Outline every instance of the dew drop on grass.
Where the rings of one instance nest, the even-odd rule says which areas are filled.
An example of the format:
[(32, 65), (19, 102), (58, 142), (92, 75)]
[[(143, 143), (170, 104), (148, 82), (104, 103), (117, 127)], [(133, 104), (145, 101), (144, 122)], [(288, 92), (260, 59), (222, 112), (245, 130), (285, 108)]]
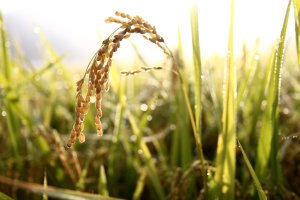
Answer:
[(154, 103), (150, 105), (150, 109), (153, 110), (155, 110), (156, 106)]
[(7, 111), (2, 111), (1, 114), (4, 118), (5, 117), (7, 113), (5, 112)]
[(171, 130), (175, 130), (176, 129), (176, 125), (175, 124), (171, 124), (170, 127)]
[(288, 115), (290, 112), (291, 111), (287, 108), (284, 108), (283, 110), (283, 114)]
[(141, 155), (143, 154), (143, 150), (142, 149), (138, 149), (138, 154)]
[(131, 141), (134, 142), (137, 140), (137, 136), (135, 135), (131, 135), (130, 138)]
[(151, 121), (152, 120), (152, 116), (150, 115), (147, 116), (147, 121)]
[(145, 112), (146, 111), (148, 110), (148, 105), (146, 104), (141, 104), (140, 107), (141, 110)]
[(282, 142), (283, 141), (287, 139), (287, 137), (283, 136), (281, 138)]
[(210, 171), (208, 169), (207, 174), (207, 176), (210, 177), (211, 175)]

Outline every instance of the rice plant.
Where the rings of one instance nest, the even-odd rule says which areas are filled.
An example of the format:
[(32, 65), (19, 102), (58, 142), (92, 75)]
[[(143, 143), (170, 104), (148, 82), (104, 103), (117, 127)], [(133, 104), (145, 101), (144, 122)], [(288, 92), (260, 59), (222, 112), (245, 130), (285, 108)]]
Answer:
[[(0, 14), (0, 127), (0, 199), (168, 199), (298, 199), (300, 194), (298, 189), (300, 177), (297, 172), (300, 151), (299, 144), (299, 90), (299, 56), (299, 0), (289, 1), (282, 25), (278, 23), (280, 41), (274, 44), (274, 48), (267, 52), (260, 52), (258, 41), (254, 49), (243, 48), (242, 58), (238, 57), (233, 45), (235, 40), (234, 28), (234, 0), (231, 3), (229, 34), (226, 58), (212, 57), (207, 65), (200, 53), (206, 50), (200, 48), (201, 25), (199, 21), (197, 4), (190, 10), (190, 22), (193, 56), (191, 61), (184, 56), (183, 39), (179, 27), (177, 48), (171, 49), (167, 46), (168, 38), (159, 34), (159, 30), (140, 16), (134, 16), (117, 11), (113, 17), (108, 17), (106, 22), (117, 25), (116, 29), (102, 42), (84, 72), (67, 69), (64, 63), (64, 55), (57, 54), (44, 34), (40, 32), (40, 38), (48, 55), (42, 68), (36, 69), (17, 57), (11, 54), (4, 19)], [(115, 54), (129, 38), (136, 55), (135, 69), (120, 69)], [(149, 64), (132, 36), (143, 36), (145, 44), (155, 45), (164, 57), (163, 61), (155, 66)], [(289, 13), (293, 4), (294, 10), (296, 42), (298, 61), (293, 58), (285, 45)], [(81, 77), (75, 84), (75, 76)]]

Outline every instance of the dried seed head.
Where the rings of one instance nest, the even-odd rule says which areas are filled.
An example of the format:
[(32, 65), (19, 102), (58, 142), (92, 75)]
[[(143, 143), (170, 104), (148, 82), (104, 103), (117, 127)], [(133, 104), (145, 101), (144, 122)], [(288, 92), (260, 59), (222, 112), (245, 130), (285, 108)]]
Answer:
[[(106, 22), (117, 23), (121, 25), (112, 35), (102, 42), (102, 44), (85, 73), (84, 77), (87, 75), (89, 76), (87, 91), (84, 99), (82, 92), (82, 87), (84, 83), (84, 78), (81, 79), (76, 83), (76, 97), (77, 101), (75, 110), (76, 112), (75, 122), (73, 126), (67, 146), (71, 147), (77, 138), (81, 142), (85, 142), (85, 137), (82, 132), (84, 128), (83, 123), (90, 106), (91, 100), (91, 96), (95, 95), (96, 99), (95, 108), (96, 106), (96, 114), (95, 123), (98, 135), (102, 135), (103, 133), (102, 125), (100, 119), (102, 116), (101, 100), (103, 91), (109, 91), (109, 72), (111, 65), (113, 55), (118, 49), (122, 40), (130, 37), (132, 33), (137, 33), (143, 35), (144, 38), (153, 43), (163, 50), (165, 54), (170, 55), (169, 51), (164, 44), (164, 39), (157, 33), (156, 28), (139, 16), (132, 17), (128, 14), (117, 11), (115, 13), (116, 17), (111, 17), (107, 18)], [(122, 72), (122, 74), (129, 75), (134, 75), (142, 71), (140, 70), (136, 70), (129, 72)], [(147, 68), (146, 71), (153, 69), (159, 69), (157, 68)]]
[(106, 82), (105, 85), (105, 91), (108, 92), (109, 88), (109, 82)]
[(81, 133), (78, 138), (80, 143), (86, 142), (85, 141), (85, 135), (82, 133)]
[(67, 143), (67, 147), (70, 148), (71, 148), (74, 143), (73, 143), (69, 140)]

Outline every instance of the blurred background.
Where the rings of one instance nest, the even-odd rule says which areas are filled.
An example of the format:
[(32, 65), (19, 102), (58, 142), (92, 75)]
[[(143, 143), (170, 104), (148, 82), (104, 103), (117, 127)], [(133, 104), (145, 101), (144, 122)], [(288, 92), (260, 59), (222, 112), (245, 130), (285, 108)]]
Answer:
[[(189, 15), (191, 6), (195, 1), (168, 0), (164, 1), (155, 0), (151, 1), (130, 0), (128, 1), (116, 0), (112, 2), (106, 1), (91, 0), (85, 1), (59, 1), (61, 0), (48, 1), (26, 0), (27, 1), (11, 0), (1, 0), (1, 4), (0, 8), (6, 21), (8, 34), (10, 38), (21, 46), (25, 53), (36, 66), (41, 66), (42, 59), (42, 45), (39, 38), (38, 32), (42, 31), (58, 53), (67, 53), (65, 60), (70, 67), (85, 67), (91, 56), (99, 47), (100, 41), (111, 33), (116, 27), (116, 25), (110, 25), (103, 22), (107, 17), (112, 15), (117, 10), (135, 15), (139, 15), (156, 26), (160, 33), (165, 38), (167, 45), (173, 48), (177, 45), (177, 33), (179, 28), (181, 32), (183, 47), (185, 55), (191, 58), (191, 39), (189, 19)], [(255, 45), (257, 39), (260, 41), (260, 48), (263, 51), (271, 47), (278, 38), (278, 33), (281, 28), (279, 25), (283, 20), (282, 16), (284, 15), (286, 2), (281, 0), (255, 0), (251, 1), (245, 0), (241, 0), (236, 2), (234, 43), (237, 55), (241, 55), (243, 44), (251, 45)], [(229, 1), (215, 0), (209, 1), (198, 1), (199, 15), (200, 39), (200, 45), (202, 49), (202, 57), (207, 57), (213, 54), (226, 55), (228, 34), (229, 18)], [(160, 53), (156, 54), (150, 46), (142, 42), (139, 46), (140, 50), (151, 59), (159, 59)], [(130, 60), (135, 55), (130, 45), (124, 45), (118, 55), (121, 58)], [(295, 47), (293, 40), (294, 28), (290, 22), (287, 34), (287, 43)], [(289, 18), (294, 18), (291, 14)]]

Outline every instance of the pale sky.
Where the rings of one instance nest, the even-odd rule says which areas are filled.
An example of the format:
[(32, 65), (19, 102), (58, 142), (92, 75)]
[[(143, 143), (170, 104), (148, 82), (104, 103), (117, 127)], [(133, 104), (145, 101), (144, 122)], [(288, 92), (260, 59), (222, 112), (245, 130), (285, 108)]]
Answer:
[[(4, 13), (4, 17), (13, 16), (21, 22), (25, 19), (24, 25), (33, 26), (28, 30), (31, 30), (33, 35), (38, 26), (52, 40), (58, 39), (59, 43), (59, 52), (68, 52), (67, 60), (76, 57), (76, 65), (85, 65), (99, 46), (99, 34), (103, 37), (107, 37), (116, 27), (116, 25), (111, 24), (107, 24), (103, 21), (109, 16), (113, 16), (113, 13), (117, 10), (128, 13), (132, 15), (139, 15), (152, 24), (156, 26), (158, 32), (164, 37), (167, 44), (172, 48), (177, 45), (177, 29), (180, 27), (185, 55), (186, 54), (188, 58), (191, 54), (191, 40), (189, 18), (189, 10), (193, 1), (175, 0), (154, 0), (150, 1), (138, 0), (84, 0), (73, 1), (69, 0), (21, 0), (0, 0), (0, 9)], [(247, 42), (251, 46), (258, 37), (261, 41), (262, 51), (271, 46), (279, 36), (285, 13), (288, 2), (288, 0), (235, 0), (235, 44), (236, 54), (240, 53), (243, 42)], [(227, 46), (229, 23), (230, 0), (197, 0), (199, 11), (200, 45), (202, 57), (206, 57), (214, 53), (225, 55)], [(161, 55), (153, 50), (151, 45), (146, 42), (141, 42), (136, 36), (131, 40), (139, 43), (139, 48), (144, 55), (155, 57)], [(118, 56), (129, 59), (134, 55), (129, 44), (125, 44)], [(293, 10), (291, 10), (288, 31), (288, 40), (294, 40), (294, 29)], [(18, 25), (9, 24), (12, 30), (18, 30)], [(22, 33), (17, 33), (20, 34), (19, 39), (22, 40)]]

